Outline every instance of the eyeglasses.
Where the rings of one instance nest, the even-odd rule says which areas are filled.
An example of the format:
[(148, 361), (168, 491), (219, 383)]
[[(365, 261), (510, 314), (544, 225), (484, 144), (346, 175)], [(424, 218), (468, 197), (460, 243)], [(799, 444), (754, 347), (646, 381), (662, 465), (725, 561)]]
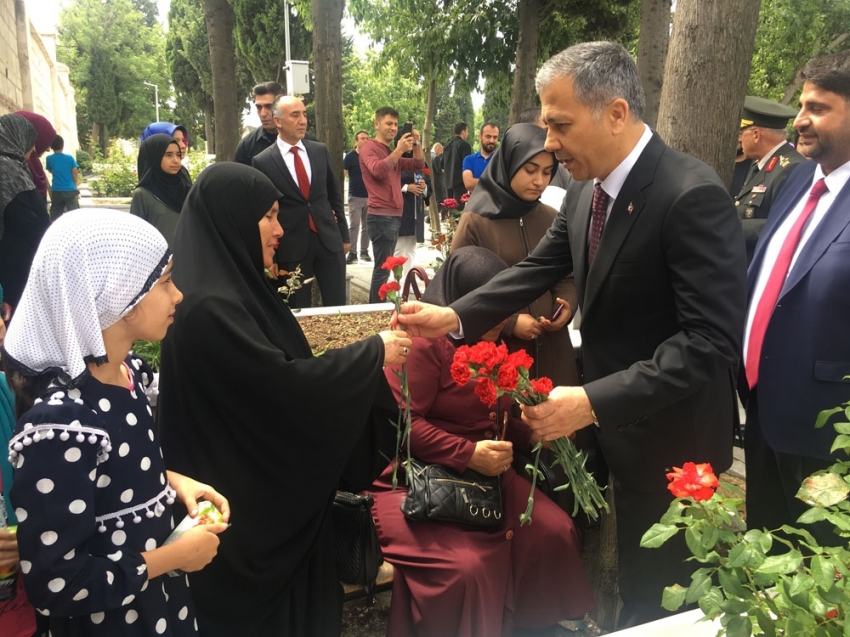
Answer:
[(4, 323), (8, 323), (11, 318), (12, 312), (12, 306), (8, 303), (4, 302), (0, 302), (0, 318)]

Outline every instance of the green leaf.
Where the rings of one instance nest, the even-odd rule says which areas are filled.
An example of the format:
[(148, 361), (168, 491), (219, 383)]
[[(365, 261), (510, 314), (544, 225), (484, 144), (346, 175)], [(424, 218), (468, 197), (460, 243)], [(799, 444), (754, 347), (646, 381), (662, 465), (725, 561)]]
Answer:
[(750, 637), (752, 634), (752, 625), (750, 619), (746, 616), (736, 616), (730, 620), (726, 627), (726, 631), (727, 637)]
[(821, 548), (809, 531), (788, 525), (784, 525), (780, 528), (788, 534), (801, 536), (805, 540), (805, 544), (815, 551)]
[(749, 608), (749, 604), (739, 599), (728, 599), (728, 600), (721, 602), (719, 606), (726, 614), (739, 615), (747, 612)]
[(775, 622), (763, 609), (755, 609), (754, 612), (759, 628), (762, 630), (766, 637), (776, 637)]
[(662, 596), (662, 607), (667, 610), (672, 612), (677, 610), (681, 607), (685, 600), (687, 592), (687, 589), (678, 584), (664, 588)]
[(772, 573), (785, 574), (793, 572), (798, 569), (802, 561), (802, 556), (800, 552), (796, 550), (792, 550), (783, 555), (773, 556), (767, 557), (761, 565), (755, 571), (759, 573), (771, 574)]
[[(821, 473), (806, 477), (797, 493), (796, 497), (811, 506), (824, 508), (835, 505), (847, 498), (850, 488), (840, 476), (830, 473)], [(844, 437), (850, 442), (850, 436)]]
[(842, 407), (836, 407), (830, 409), (824, 410), (819, 413), (816, 419), (815, 428), (822, 428), (826, 423), (831, 416), (844, 410)]
[(686, 598), (686, 602), (690, 604), (696, 602), (706, 595), (712, 587), (711, 579), (707, 574), (700, 571), (697, 571), (693, 576), (691, 584), (687, 591)]
[(698, 605), (706, 617), (715, 617), (721, 613), (721, 605), (724, 601), (723, 595), (719, 588), (715, 587), (711, 587), (707, 594), (700, 597)]
[(747, 566), (753, 566), (752, 562), (754, 562), (755, 554), (752, 548), (745, 544), (741, 543), (734, 546), (730, 552), (728, 565), (733, 568), (739, 568)]
[(805, 524), (811, 524), (820, 521), (825, 520), (828, 512), (820, 508), (811, 508), (802, 514), (797, 520), (798, 523)]
[(840, 450), (850, 447), (850, 436), (843, 434), (839, 434), (835, 439), (832, 444), (830, 452), (834, 452)]
[(826, 592), (834, 585), (834, 579), (835, 569), (829, 559), (820, 555), (815, 555), (812, 559), (810, 566), (812, 576), (816, 584)]
[(676, 526), (656, 523), (641, 537), (640, 547), (645, 548), (657, 548), (663, 545), (669, 539), (677, 533), (679, 529)]
[(739, 576), (736, 572), (722, 568), (717, 571), (718, 581), (727, 594), (733, 595), (740, 598), (748, 598), (753, 596), (752, 592), (744, 587)]
[(850, 434), (850, 423), (846, 422), (837, 422), (839, 423), (834, 423), (833, 427), (836, 432), (842, 434)]
[(703, 545), (702, 534), (695, 524), (687, 528), (685, 532), (685, 537), (686, 543), (691, 552), (699, 559), (704, 559), (707, 553), (706, 549)]

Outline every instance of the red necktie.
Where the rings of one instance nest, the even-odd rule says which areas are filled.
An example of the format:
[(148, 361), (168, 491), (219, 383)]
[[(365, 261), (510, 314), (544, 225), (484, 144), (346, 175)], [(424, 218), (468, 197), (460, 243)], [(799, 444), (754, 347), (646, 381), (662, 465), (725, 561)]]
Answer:
[(751, 327), (747, 350), (746, 376), (750, 389), (755, 388), (757, 381), (762, 347), (768, 324), (781, 292), (806, 223), (815, 209), (821, 196), (828, 190), (823, 177), (814, 184), (802, 212), (791, 228), (779, 252), (756, 309)]
[[(290, 150), (293, 154), (294, 158), (295, 170), (300, 191), (306, 200), (309, 201), (310, 193), (310, 182), (304, 165), (299, 152), (300, 149), (296, 146), (292, 146)], [(308, 220), (311, 232), (317, 232), (312, 216), (312, 214), (308, 213)]]
[(588, 268), (590, 267), (595, 257), (600, 241), (607, 214), (607, 210), (610, 199), (609, 195), (601, 188), (601, 183), (597, 183), (594, 187), (595, 188), (591, 206), (592, 214), (590, 233), (588, 257)]

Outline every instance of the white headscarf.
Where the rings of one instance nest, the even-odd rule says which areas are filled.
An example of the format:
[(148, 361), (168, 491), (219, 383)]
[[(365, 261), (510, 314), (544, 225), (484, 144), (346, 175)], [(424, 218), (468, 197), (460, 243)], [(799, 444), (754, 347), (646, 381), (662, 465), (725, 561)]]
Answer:
[(111, 209), (81, 209), (63, 214), (46, 232), (35, 256), (24, 292), (10, 324), (4, 345), (4, 362), (25, 375), (32, 376), (50, 371), (62, 385), (76, 385), (85, 378), (88, 362), (103, 363), (108, 359), (101, 332), (127, 315), (160, 278), (171, 257), (167, 242), (157, 229), (137, 216)]

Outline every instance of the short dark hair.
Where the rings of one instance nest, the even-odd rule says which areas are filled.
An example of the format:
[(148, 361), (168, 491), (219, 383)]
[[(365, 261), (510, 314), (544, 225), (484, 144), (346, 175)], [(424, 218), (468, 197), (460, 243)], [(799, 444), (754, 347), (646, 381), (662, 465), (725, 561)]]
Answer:
[(284, 92), (283, 89), (279, 83), (272, 81), (260, 83), (253, 87), (253, 95), (255, 96), (271, 94), (271, 95), (275, 96)]
[(398, 111), (393, 108), (388, 106), (384, 106), (376, 110), (375, 115), (375, 121), (383, 119), (388, 116), (398, 119), (399, 117)]
[(526, 123), (537, 124), (541, 117), (541, 107), (530, 107), (523, 110), (518, 117), (516, 123)]
[(492, 127), (497, 129), (498, 131), (499, 127), (497, 123), (491, 122), (485, 122), (481, 127), (479, 133), (481, 134), (486, 127)]
[(361, 134), (366, 134), (367, 136), (367, 137), (371, 135), (366, 131), (364, 130), (360, 130), (355, 133), (354, 137), (355, 141), (357, 137)]
[(804, 80), (810, 82), (823, 89), (837, 94), (850, 101), (850, 51), (846, 50), (841, 52), (813, 59), (808, 62), (803, 69), (801, 74)]
[(464, 122), (458, 122), (454, 127), (454, 134), (456, 135), (460, 135), (463, 131), (468, 129), (468, 125)]
[(54, 151), (59, 151), (63, 150), (64, 146), (64, 140), (58, 133), (51, 144), (51, 149)]

